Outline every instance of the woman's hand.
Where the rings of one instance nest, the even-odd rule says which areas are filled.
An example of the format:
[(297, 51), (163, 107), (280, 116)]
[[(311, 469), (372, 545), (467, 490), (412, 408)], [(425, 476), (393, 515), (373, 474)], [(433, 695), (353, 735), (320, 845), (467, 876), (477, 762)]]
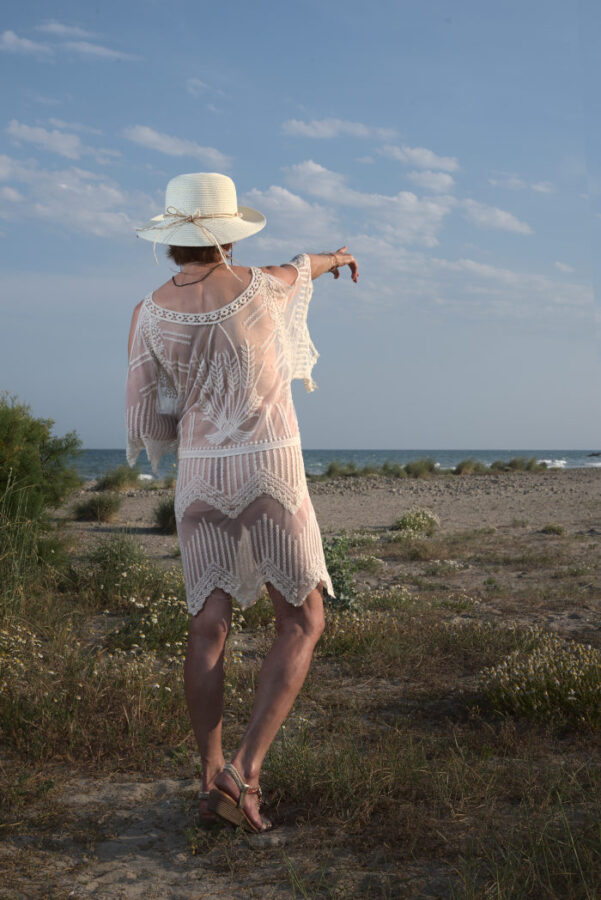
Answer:
[(312, 280), (327, 272), (331, 272), (336, 280), (340, 277), (339, 268), (348, 265), (351, 271), (352, 280), (356, 283), (359, 275), (357, 263), (353, 255), (347, 252), (346, 244), (334, 253), (314, 254), (309, 254), (311, 262), (311, 270)]
[(340, 277), (339, 267), (348, 265), (350, 267), (352, 280), (356, 283), (358, 280), (358, 268), (357, 263), (353, 255), (347, 252), (346, 244), (332, 255), (332, 267), (327, 271), (331, 271), (336, 280)]

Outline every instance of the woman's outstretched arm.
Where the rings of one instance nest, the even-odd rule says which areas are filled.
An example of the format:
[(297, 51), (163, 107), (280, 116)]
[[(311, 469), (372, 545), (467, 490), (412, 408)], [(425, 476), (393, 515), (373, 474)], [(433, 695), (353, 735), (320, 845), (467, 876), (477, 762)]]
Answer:
[[(334, 253), (306, 254), (310, 260), (312, 281), (327, 272), (332, 272), (335, 279), (340, 277), (339, 268), (347, 265), (350, 267), (352, 280), (356, 283), (358, 279), (358, 268), (357, 263), (353, 255), (347, 252), (347, 248), (345, 245)], [(281, 266), (266, 266), (261, 268), (288, 283), (293, 284), (296, 278), (297, 271), (293, 265), (285, 264)]]

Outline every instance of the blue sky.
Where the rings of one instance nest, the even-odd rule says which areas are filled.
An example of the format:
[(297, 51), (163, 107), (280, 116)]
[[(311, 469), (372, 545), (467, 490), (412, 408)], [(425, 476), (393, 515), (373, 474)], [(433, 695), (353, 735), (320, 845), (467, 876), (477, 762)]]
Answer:
[(233, 248), (241, 265), (277, 264), (304, 250), (315, 253), (347, 244), (360, 263), (359, 285), (325, 276), (316, 282), (308, 321), (320, 358), (313, 373), (319, 390), (307, 396), (300, 381), (293, 388), (305, 448), (601, 448), (600, 420), (601, 346), (593, 285), (598, 283), (600, 212), (598, 50), (601, 16), (592, 2), (395, 2), (199, 3), (109, 0), (102, 4), (28, 2), (5, 13), (0, 40), (2, 92), (0, 121), (0, 305), (0, 386), (30, 404), (36, 415), (54, 419), (57, 434), (76, 429), (86, 447), (121, 447), (124, 443), (123, 398), (129, 325), (134, 305), (174, 272), (160, 251), (158, 268), (149, 243), (136, 239), (135, 227), (162, 210), (166, 182), (179, 172), (223, 171), (235, 178), (240, 202), (257, 207), (268, 217), (266, 230)]

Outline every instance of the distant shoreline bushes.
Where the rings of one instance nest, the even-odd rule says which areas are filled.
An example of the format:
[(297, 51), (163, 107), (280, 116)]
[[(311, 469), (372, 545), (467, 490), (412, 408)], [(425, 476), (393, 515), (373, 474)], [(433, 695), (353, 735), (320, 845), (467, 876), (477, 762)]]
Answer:
[(381, 466), (367, 465), (360, 467), (353, 462), (345, 463), (333, 459), (322, 474), (305, 473), (308, 481), (323, 481), (338, 477), (353, 478), (376, 476), (399, 478), (430, 478), (439, 476), (479, 474), (496, 474), (500, 472), (537, 472), (548, 471), (546, 462), (538, 462), (537, 458), (515, 457), (508, 461), (496, 460), (489, 466), (477, 460), (470, 458), (460, 461), (454, 468), (441, 470), (433, 459), (427, 457), (402, 464), (387, 460)]

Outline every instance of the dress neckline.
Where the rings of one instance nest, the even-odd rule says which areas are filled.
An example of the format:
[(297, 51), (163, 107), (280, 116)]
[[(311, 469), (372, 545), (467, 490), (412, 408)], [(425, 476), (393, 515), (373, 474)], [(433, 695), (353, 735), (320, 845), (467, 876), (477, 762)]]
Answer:
[(161, 306), (154, 301), (153, 292), (149, 293), (145, 299), (151, 313), (168, 321), (188, 323), (212, 323), (226, 318), (234, 313), (255, 295), (259, 280), (259, 270), (255, 267), (251, 267), (251, 279), (246, 288), (235, 298), (223, 306), (211, 311), (194, 313), (195, 312), (182, 312)]

